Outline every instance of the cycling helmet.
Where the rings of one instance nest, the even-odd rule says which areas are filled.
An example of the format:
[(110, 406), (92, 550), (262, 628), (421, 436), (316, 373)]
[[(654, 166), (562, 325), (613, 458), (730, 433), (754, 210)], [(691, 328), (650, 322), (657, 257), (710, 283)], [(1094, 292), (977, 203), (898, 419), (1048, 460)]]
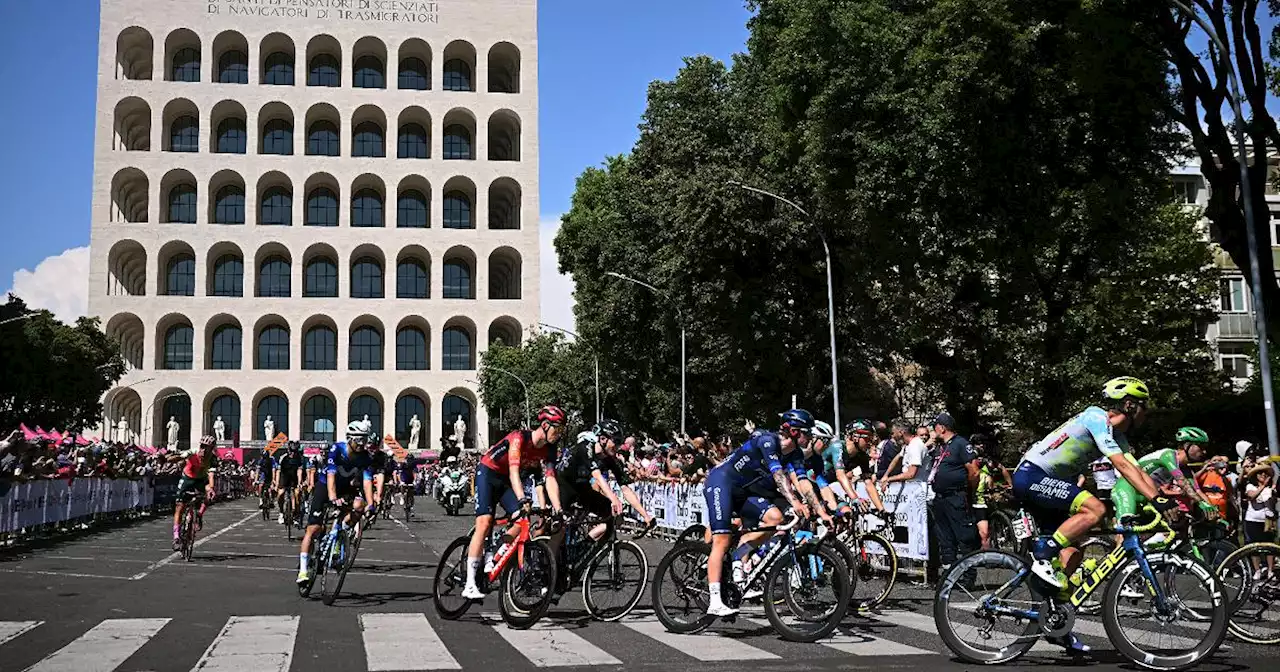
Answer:
[(1190, 443), (1207, 444), (1210, 440), (1206, 432), (1200, 428), (1187, 426), (1178, 429), (1176, 433), (1175, 440), (1179, 443), (1189, 442)]
[(290, 441), (287, 445), (289, 453), (296, 453), (301, 451), (301, 444), (297, 441)]
[(203, 435), (200, 440), (200, 447), (211, 447), (215, 445), (215, 438), (211, 435)]
[(857, 419), (847, 424), (844, 428), (845, 435), (854, 435), (861, 438), (871, 438), (874, 434), (872, 425), (869, 420), (861, 419)]
[(595, 432), (587, 430), (579, 433), (576, 438), (576, 442), (580, 444), (585, 443), (594, 443), (597, 439), (597, 435)]
[(781, 424), (782, 428), (799, 430), (806, 433), (811, 432), (814, 426), (814, 420), (812, 416), (808, 411), (801, 409), (791, 409), (781, 414)]
[(458, 458), (455, 456), (449, 456), (446, 460), (446, 464), (447, 464), (451, 465), (456, 463)]
[(623, 432), (620, 423), (611, 419), (606, 419), (601, 421), (597, 427), (597, 434), (601, 436), (608, 437), (616, 442), (620, 440)]
[(1146, 384), (1137, 378), (1122, 376), (1107, 381), (1103, 387), (1103, 394), (1105, 398), (1115, 401), (1121, 401), (1127, 398), (1131, 398), (1144, 401), (1150, 398), (1149, 390)]
[(562, 425), (566, 423), (567, 419), (567, 415), (563, 409), (555, 405), (547, 405), (540, 410), (537, 417), (539, 423), (546, 422), (556, 425)]
[(368, 439), (371, 432), (371, 425), (361, 420), (353, 420), (347, 425), (346, 434), (348, 440), (357, 439)]
[(834, 436), (834, 429), (830, 424), (824, 421), (816, 420), (814, 423), (813, 434), (815, 438), (830, 441)]

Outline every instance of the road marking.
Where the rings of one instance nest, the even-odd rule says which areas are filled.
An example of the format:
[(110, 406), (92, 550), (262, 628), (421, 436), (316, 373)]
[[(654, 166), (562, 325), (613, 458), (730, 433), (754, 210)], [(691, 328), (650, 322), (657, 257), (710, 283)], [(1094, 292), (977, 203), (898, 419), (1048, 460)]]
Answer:
[[(253, 511), (240, 520), (211, 534), (197, 540), (194, 545), (194, 548), (199, 548), (208, 542), (242, 525), (250, 520), (255, 516), (259, 515), (259, 512)], [(181, 554), (177, 552), (173, 552), (168, 556), (161, 560), (153, 563), (140, 572), (128, 578), (131, 580), (140, 580), (156, 570), (161, 568), (180, 558)]]
[(289, 670), (300, 616), (262, 616), (242, 617), (232, 616), (193, 669), (193, 672), (283, 672)]
[(130, 577), (109, 575), (104, 575), (58, 571), (26, 570), (5, 568), (0, 570), (3, 573), (24, 574), (78, 578), (101, 579), (130, 580)]
[(495, 621), (493, 629), (514, 648), (535, 666), (540, 667), (611, 665), (622, 665), (621, 661), (560, 625), (541, 621), (528, 630), (510, 629), (496, 614), (485, 614), (486, 620)]
[(696, 635), (677, 634), (668, 632), (662, 624), (652, 617), (640, 617), (621, 621), (622, 625), (641, 634), (700, 661), (719, 661), (777, 659), (778, 655), (757, 648), (734, 639), (705, 633)]
[[(897, 625), (921, 632), (938, 635), (938, 627), (933, 617), (909, 611), (892, 611), (885, 614), (885, 620), (876, 620), (875, 622), (888, 625)], [(1061, 647), (1052, 645), (1042, 639), (1038, 639), (1029, 651), (1040, 653), (1058, 653), (1062, 651)], [(1010, 635), (1012, 638), (1012, 633), (1005, 633)]]
[[(276, 567), (224, 564), (195, 564), (181, 563), (173, 566), (177, 568), (191, 570), (252, 570), (297, 573), (296, 567)], [(433, 575), (427, 574), (415, 575), (394, 573), (348, 571), (348, 576), (362, 576), (395, 578), (421, 580), (433, 580)]]
[(106, 619), (83, 635), (30, 668), (27, 672), (110, 672), (130, 657), (171, 620), (167, 618), (148, 619)]
[[(899, 643), (862, 633), (845, 633), (838, 629), (826, 638), (819, 640), (818, 644), (837, 650), (855, 655), (938, 655), (939, 651), (931, 651)], [(772, 624), (765, 619), (751, 618), (746, 618), (745, 621), (772, 629)]]
[(444, 670), (457, 670), (463, 668), (449, 652), (424, 615), (420, 613), (378, 614), (360, 614), (359, 619), (369, 672)]
[(42, 621), (0, 621), (0, 644), (7, 642), (42, 624)]

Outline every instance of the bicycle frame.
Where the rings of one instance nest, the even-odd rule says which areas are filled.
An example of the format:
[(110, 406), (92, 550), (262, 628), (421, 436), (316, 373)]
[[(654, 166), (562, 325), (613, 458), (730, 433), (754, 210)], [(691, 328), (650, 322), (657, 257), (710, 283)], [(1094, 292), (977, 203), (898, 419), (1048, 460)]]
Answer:
[[(522, 517), (508, 522), (516, 528), (516, 535), (501, 554), (495, 556), (492, 571), (488, 572), (487, 577), (491, 583), (496, 583), (506, 565), (511, 559), (513, 555), (517, 557), (518, 567), (524, 567), (524, 544), (532, 539), (530, 524), (527, 517)], [(495, 521), (496, 525), (509, 521)]]
[[(755, 564), (752, 570), (745, 578), (743, 585), (750, 586), (768, 571), (783, 553), (790, 553), (794, 559), (795, 540), (791, 530), (802, 520), (795, 515), (791, 521), (777, 526), (768, 526), (752, 529), (738, 531), (734, 536), (731, 548), (737, 548), (737, 543), (742, 535), (761, 532), (774, 532), (776, 536), (783, 537), (772, 545), (761, 560)], [(777, 535), (778, 531), (786, 534)]]

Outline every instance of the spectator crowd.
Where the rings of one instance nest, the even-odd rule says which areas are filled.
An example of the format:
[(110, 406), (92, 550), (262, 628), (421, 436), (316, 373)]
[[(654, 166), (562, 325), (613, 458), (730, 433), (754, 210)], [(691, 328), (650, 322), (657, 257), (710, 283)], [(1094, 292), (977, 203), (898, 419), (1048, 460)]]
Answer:
[[(154, 476), (178, 475), (181, 463), (166, 460), (167, 452), (164, 448), (151, 453), (139, 446), (115, 442), (97, 441), (86, 443), (69, 434), (57, 439), (26, 436), (22, 430), (14, 430), (0, 442), (0, 481), (10, 482), (43, 479), (68, 479), (92, 477), (133, 479)], [(243, 466), (231, 460), (222, 460), (218, 466), (218, 473), (228, 476), (242, 476), (247, 472)]]

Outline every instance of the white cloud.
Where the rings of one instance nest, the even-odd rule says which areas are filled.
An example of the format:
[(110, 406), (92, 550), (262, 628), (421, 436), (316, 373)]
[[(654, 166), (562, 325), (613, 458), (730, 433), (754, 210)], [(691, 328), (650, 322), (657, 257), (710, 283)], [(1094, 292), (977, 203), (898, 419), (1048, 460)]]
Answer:
[(541, 294), (541, 319), (545, 323), (576, 331), (575, 319), (573, 312), (574, 301), (573, 296), (574, 284), (571, 275), (560, 273), (554, 246), (554, 239), (560, 225), (560, 216), (543, 219), (540, 223), (541, 272), (540, 276)]
[(37, 264), (34, 270), (20, 269), (14, 272), (10, 292), (22, 299), (31, 309), (48, 309), (60, 320), (70, 323), (87, 313), (88, 276), (90, 264), (89, 246), (68, 249), (57, 255), (48, 257)]

